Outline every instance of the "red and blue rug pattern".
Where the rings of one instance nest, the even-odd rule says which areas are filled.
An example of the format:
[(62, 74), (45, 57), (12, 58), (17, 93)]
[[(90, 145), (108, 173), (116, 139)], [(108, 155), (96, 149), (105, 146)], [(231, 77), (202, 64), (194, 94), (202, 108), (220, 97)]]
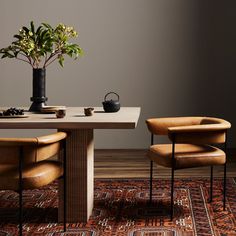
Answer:
[[(99, 179), (95, 180), (95, 200), (93, 213), (87, 223), (81, 223), (67, 224), (68, 229), (66, 233), (62, 232), (62, 224), (57, 223), (58, 191), (56, 182), (50, 185), (40, 189), (31, 191), (24, 191), (24, 235), (40, 235), (57, 236), (61, 235), (100, 236), (190, 236), (194, 235), (203, 236), (209, 236), (213, 235), (218, 236), (236, 236), (236, 182), (234, 178), (227, 179), (227, 199), (226, 210), (223, 212), (222, 201), (222, 179), (214, 179), (214, 195), (212, 204), (208, 202), (209, 179), (178, 179), (175, 181), (174, 206), (174, 218), (171, 222), (169, 217), (170, 205), (170, 180), (154, 180), (153, 201), (151, 205), (149, 203), (149, 183), (148, 179), (131, 179), (127, 180), (115, 179)], [(17, 223), (18, 219), (18, 194), (10, 191), (0, 191), (0, 236), (18, 235)]]

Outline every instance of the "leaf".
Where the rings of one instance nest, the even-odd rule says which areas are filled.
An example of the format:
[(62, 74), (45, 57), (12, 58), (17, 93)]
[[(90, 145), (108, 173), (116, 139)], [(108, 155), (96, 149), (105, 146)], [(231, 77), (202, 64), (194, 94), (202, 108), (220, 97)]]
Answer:
[(27, 27), (23, 26), (22, 29), (27, 33), (30, 31)]
[(6, 52), (7, 57), (12, 58), (16, 57), (8, 52)]
[(42, 23), (42, 24), (44, 27), (52, 30), (53, 29), (51, 25), (47, 23)]
[(39, 26), (36, 31), (36, 35), (40, 34), (40, 32), (42, 28), (42, 26)]
[(64, 65), (64, 57), (62, 56), (58, 56), (59, 61), (58, 59), (60, 65), (61, 65), (62, 68)]
[(13, 37), (18, 39), (21, 40), (23, 39), (23, 37), (19, 35), (14, 35)]
[(43, 32), (42, 30), (41, 39), (44, 39), (42, 40), (46, 41), (46, 39), (48, 32), (49, 31), (45, 30)]
[(14, 51), (13, 54), (14, 52), (14, 57), (18, 57), (17, 56), (19, 52), (20, 51)]
[(47, 32), (46, 30), (44, 30), (40, 31), (40, 34), (38, 35), (37, 42), (40, 47), (45, 43), (45, 41), (44, 37)]
[(31, 31), (33, 34), (34, 35), (35, 34), (34, 25), (33, 21), (30, 22), (31, 27)]
[(73, 56), (73, 51), (71, 50), (66, 53), (72, 58)]
[(84, 54), (84, 52), (82, 48), (79, 48), (79, 52), (80, 56), (83, 56)]

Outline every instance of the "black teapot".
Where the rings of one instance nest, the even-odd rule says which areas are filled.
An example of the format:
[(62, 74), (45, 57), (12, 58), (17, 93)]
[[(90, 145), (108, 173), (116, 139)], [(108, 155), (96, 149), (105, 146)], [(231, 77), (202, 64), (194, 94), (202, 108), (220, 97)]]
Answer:
[[(103, 107), (105, 112), (116, 112), (120, 110), (120, 108), (119, 95), (117, 93), (113, 92), (110, 92), (106, 94), (104, 98)], [(107, 100), (107, 96), (111, 94), (115, 94), (117, 96), (117, 100)]]

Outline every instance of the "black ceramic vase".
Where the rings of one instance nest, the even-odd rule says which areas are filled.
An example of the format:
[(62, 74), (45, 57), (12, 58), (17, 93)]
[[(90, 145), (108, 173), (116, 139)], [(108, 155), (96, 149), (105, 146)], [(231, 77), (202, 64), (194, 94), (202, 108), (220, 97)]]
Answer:
[(46, 83), (45, 79), (46, 75), (46, 69), (44, 68), (41, 68), (37, 69), (33, 69), (33, 96), (31, 97), (31, 101), (33, 102), (29, 109), (30, 112), (35, 112), (39, 113), (41, 112), (41, 108), (46, 105), (45, 102), (46, 102), (48, 98), (46, 96), (46, 86), (45, 88)]

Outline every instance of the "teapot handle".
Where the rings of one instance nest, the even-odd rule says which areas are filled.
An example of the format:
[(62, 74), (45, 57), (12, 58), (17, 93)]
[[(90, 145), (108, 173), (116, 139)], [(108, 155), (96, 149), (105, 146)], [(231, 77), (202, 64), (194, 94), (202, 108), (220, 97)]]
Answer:
[(119, 95), (117, 93), (113, 92), (110, 92), (106, 94), (104, 98), (104, 101), (106, 101), (107, 96), (111, 94), (115, 94), (118, 98), (118, 102), (119, 100)]

